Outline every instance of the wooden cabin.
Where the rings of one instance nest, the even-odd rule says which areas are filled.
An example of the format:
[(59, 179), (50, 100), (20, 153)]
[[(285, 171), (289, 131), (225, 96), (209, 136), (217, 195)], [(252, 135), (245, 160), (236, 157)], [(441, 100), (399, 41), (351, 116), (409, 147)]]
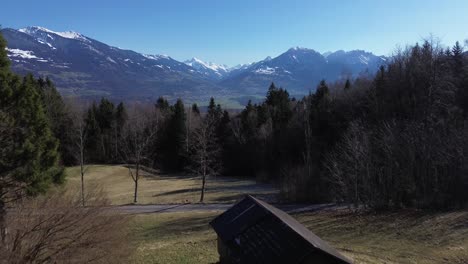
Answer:
[(333, 264), (352, 263), (352, 261), (342, 255), (297, 221), (293, 217), (269, 204), (251, 196), (247, 196), (231, 208), (210, 222), (210, 224), (218, 235), (218, 249), (221, 264), (228, 264), (273, 263), (304, 264), (314, 263)]

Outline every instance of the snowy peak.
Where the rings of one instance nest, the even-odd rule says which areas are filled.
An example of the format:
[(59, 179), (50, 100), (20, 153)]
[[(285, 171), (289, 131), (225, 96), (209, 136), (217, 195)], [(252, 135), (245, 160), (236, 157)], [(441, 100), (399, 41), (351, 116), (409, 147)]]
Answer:
[(148, 59), (153, 60), (169, 59), (173, 59), (170, 56), (166, 55), (162, 54), (164, 55), (158, 55), (144, 54), (140, 54), (143, 56)]
[(38, 38), (43, 38), (48, 39), (46, 38), (54, 39), (53, 35), (59, 36), (63, 38), (79, 40), (87, 42), (89, 42), (89, 39), (82, 35), (82, 34), (72, 31), (59, 32), (50, 30), (46, 28), (37, 26), (31, 26), (33, 27), (28, 27), (20, 29), (18, 31), (29, 35)]
[(346, 51), (341, 50), (331, 53), (326, 57), (329, 62), (337, 62), (351, 64), (374, 65), (381, 64), (385, 62), (386, 58), (383, 56), (377, 56), (370, 52), (362, 50), (358, 50)]
[(295, 46), (297, 47), (293, 47), (288, 50), (288, 52), (303, 51), (301, 52), (313, 51), (315, 50), (303, 47)]
[(195, 57), (192, 58), (192, 59), (184, 61), (185, 64), (193, 68), (197, 71), (206, 76), (213, 79), (218, 80), (224, 77), (230, 72), (230, 68), (229, 68), (225, 65), (221, 65), (214, 63), (210, 62), (206, 62), (202, 60)]
[(196, 67), (203, 67), (208, 68), (214, 71), (228, 71), (228, 67), (226, 65), (222, 65), (210, 62), (205, 62), (195, 57), (192, 58), (192, 59), (185, 61), (186, 64), (195, 68)]

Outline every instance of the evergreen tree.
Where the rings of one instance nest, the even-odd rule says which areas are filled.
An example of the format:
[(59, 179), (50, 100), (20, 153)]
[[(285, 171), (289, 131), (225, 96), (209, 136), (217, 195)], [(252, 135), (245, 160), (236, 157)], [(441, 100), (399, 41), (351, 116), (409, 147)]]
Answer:
[(85, 149), (90, 160), (91, 161), (95, 161), (99, 160), (99, 150), (101, 130), (100, 129), (97, 117), (98, 111), (95, 101), (88, 110), (85, 117), (85, 133), (86, 137), (85, 144)]
[(9, 73), (10, 69), (10, 61), (7, 55), (7, 49), (6, 51), (7, 43), (5, 39), (4, 39), (2, 34), (0, 32), (0, 73)]
[(49, 78), (44, 79), (39, 78), (37, 82), (38, 86), (38, 90), (41, 96), (45, 113), (49, 121), (53, 134), (59, 141), (59, 150), (63, 164), (68, 166), (76, 164), (76, 158), (73, 150), (74, 144), (73, 137), (73, 133), (70, 129), (70, 125), (73, 120), (60, 94), (55, 87), (55, 86)]
[(463, 73), (464, 63), (463, 52), (463, 48), (458, 41), (457, 41), (453, 47), (452, 50), (453, 71), (455, 78), (460, 79), (461, 79)]
[(111, 129), (114, 118), (114, 104), (106, 98), (102, 98), (99, 105), (96, 117), (102, 133), (107, 134), (109, 129)]
[(128, 116), (126, 108), (122, 101), (117, 105), (115, 118), (116, 122), (116, 125), (119, 130), (121, 130), (125, 124), (128, 118)]
[(11, 73), (9, 67), (9, 61), (6, 50), (6, 42), (0, 33), (0, 243), (2, 248), (6, 236), (5, 217), (5, 206), (9, 199), (22, 194), (34, 195), (45, 191), (53, 183), (62, 183), (64, 179), (63, 169), (58, 166), (59, 155), (57, 151), (58, 143), (51, 133), (43, 108), (42, 103), (35, 87), (35, 81), (30, 75), (22, 79)]
[(215, 122), (217, 125), (222, 116), (222, 110), (220, 104), (216, 105), (215, 101), (213, 97), (211, 97), (210, 100), (207, 110), (207, 116)]
[(123, 134), (123, 130), (126, 123), (128, 119), (128, 116), (126, 108), (122, 101), (120, 102), (116, 108), (115, 115), (115, 119), (113, 127), (113, 144), (114, 150), (113, 159), (116, 161), (121, 161), (120, 152), (121, 145), (120, 145)]
[(321, 100), (329, 95), (329, 90), (328, 85), (327, 85), (325, 80), (322, 80), (318, 86), (314, 95), (314, 98), (317, 100)]
[(200, 111), (197, 104), (195, 103), (194, 103), (191, 108), (192, 112), (199, 115), (200, 113)]
[(468, 113), (468, 74), (466, 74), (465, 65), (465, 60), (463, 50), (463, 46), (462, 48), (458, 40), (452, 48), (451, 53), (451, 63), (454, 80), (454, 83), (457, 88), (457, 102), (460, 107), (463, 111), (466, 117)]
[(164, 97), (159, 97), (157, 100), (155, 107), (161, 111), (166, 111), (170, 108), (169, 103)]
[(283, 129), (286, 125), (292, 114), (290, 106), (290, 99), (289, 94), (286, 89), (278, 88), (272, 83), (269, 88), (265, 102), (264, 107), (266, 107), (270, 117), (272, 118), (273, 126), (274, 130), (277, 131)]
[(344, 90), (349, 90), (351, 87), (351, 83), (349, 79), (347, 79), (345, 83)]
[(183, 103), (181, 99), (178, 99), (172, 107), (172, 113), (168, 122), (167, 127), (164, 132), (164, 135), (161, 140), (159, 145), (163, 168), (170, 171), (179, 171), (184, 169), (185, 163), (184, 165), (186, 154), (186, 146), (185, 142), (186, 138), (186, 124), (185, 126), (186, 119), (185, 108)]
[[(59, 154), (57, 151), (58, 145), (57, 140), (52, 135), (46, 115), (45, 115), (41, 98), (36, 88), (36, 82), (31, 74), (21, 79), (9, 71), (9, 61), (6, 51), (6, 42), (0, 33), (0, 108), (1, 118), (6, 123), (0, 125), (9, 128), (8, 131), (13, 132), (11, 139), (4, 142), (0, 139), (2, 152), (0, 163), (0, 181), (10, 178), (17, 182), (21, 183), (28, 194), (36, 194), (45, 191), (51, 183), (58, 183), (63, 182), (63, 170), (58, 166)], [(2, 196), (6, 190), (0, 190), (0, 200), (4, 200)], [(4, 182), (0, 182), (1, 189), (5, 188)]]

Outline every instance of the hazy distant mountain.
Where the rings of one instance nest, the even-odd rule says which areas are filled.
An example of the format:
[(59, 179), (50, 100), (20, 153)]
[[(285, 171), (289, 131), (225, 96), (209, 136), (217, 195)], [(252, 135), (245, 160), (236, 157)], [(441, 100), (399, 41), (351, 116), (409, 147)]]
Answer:
[(179, 62), (166, 55), (148, 55), (113, 47), (73, 31), (57, 32), (41, 27), (30, 27), (22, 29), (3, 29), (2, 33), (8, 42), (8, 54), (12, 62), (13, 70), (22, 74), (31, 72), (37, 76), (49, 76), (63, 94), (90, 97), (94, 98), (104, 96), (121, 99), (152, 100), (160, 95), (172, 98), (181, 97), (188, 101), (211, 96), (222, 97), (238, 97), (265, 94), (272, 81), (296, 94), (305, 94), (314, 89), (321, 79), (332, 81), (349, 77), (353, 78), (364, 72), (374, 73), (387, 59), (362, 50), (329, 52), (322, 54), (307, 48), (293, 48), (274, 58), (268, 57), (261, 61), (232, 67), (203, 61), (196, 58), (183, 62)]
[(338, 51), (333, 53), (329, 53), (325, 56), (311, 49), (295, 47), (289, 50), (275, 58), (271, 59), (267, 59), (252, 65), (238, 74), (234, 74), (220, 82), (221, 86), (241, 91), (245, 93), (262, 93), (271, 82), (275, 82), (279, 86), (283, 86), (294, 93), (301, 94), (305, 94), (310, 90), (314, 90), (319, 81), (323, 79), (330, 81), (348, 78), (356, 78), (359, 74), (367, 72), (373, 73), (386, 61), (386, 57), (376, 56), (371, 53), (357, 50), (348, 52)]

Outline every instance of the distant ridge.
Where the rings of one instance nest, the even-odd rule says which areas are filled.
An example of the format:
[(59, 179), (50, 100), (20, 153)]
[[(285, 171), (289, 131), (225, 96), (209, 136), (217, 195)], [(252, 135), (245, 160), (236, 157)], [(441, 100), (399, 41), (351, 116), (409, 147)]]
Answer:
[(55, 82), (61, 93), (67, 96), (76, 96), (92, 98), (106, 97), (130, 100), (153, 100), (161, 95), (171, 99), (180, 97), (188, 101), (204, 100), (212, 96), (230, 98), (250, 96), (263, 96), (272, 81), (295, 94), (305, 94), (314, 89), (320, 80), (334, 81), (345, 78), (355, 78), (364, 72), (374, 73), (379, 66), (386, 63), (386, 58), (362, 50), (329, 52), (321, 54), (310, 48), (294, 47), (276, 57), (268, 57), (261, 61), (231, 67), (201, 60), (195, 57), (182, 63), (166, 55), (148, 55), (111, 46), (74, 31), (60, 32), (37, 26), (15, 29), (8, 28), (1, 30), (8, 43), (8, 55), (12, 62), (12, 70), (21, 74), (31, 72), (37, 76), (48, 76)]

